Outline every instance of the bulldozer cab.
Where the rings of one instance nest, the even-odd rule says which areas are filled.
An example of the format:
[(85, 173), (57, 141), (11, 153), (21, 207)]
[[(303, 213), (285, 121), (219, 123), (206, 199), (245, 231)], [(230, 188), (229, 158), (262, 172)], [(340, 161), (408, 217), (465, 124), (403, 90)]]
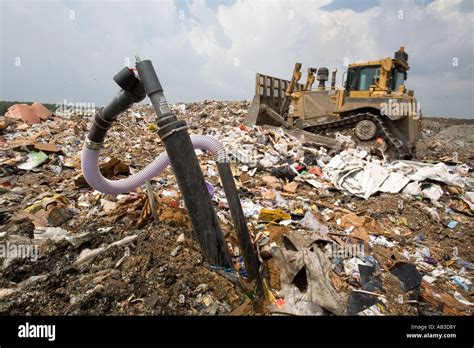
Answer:
[(408, 57), (402, 46), (395, 54), (395, 58), (386, 58), (379, 60), (352, 64), (348, 67), (346, 80), (344, 84), (344, 97), (363, 98), (371, 97), (373, 95), (380, 97), (391, 95), (393, 93), (406, 93), (404, 86), (409, 68), (407, 61)]
[(375, 65), (371, 66), (360, 66), (350, 67), (347, 72), (347, 79), (345, 85), (345, 96), (357, 97), (364, 92), (369, 92), (370, 88), (376, 85), (376, 78), (377, 74), (380, 69), (380, 66)]

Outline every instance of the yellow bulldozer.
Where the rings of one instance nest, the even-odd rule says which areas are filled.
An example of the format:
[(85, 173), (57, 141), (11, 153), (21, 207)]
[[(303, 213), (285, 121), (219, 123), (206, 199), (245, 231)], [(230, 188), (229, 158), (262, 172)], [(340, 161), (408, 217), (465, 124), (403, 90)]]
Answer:
[[(395, 153), (397, 157), (408, 158), (413, 156), (421, 127), (421, 110), (414, 96), (414, 90), (406, 90), (405, 83), (409, 69), (408, 55), (402, 46), (393, 56), (373, 61), (358, 62), (348, 65), (348, 69), (343, 75), (343, 87), (336, 87), (336, 70), (332, 70), (331, 85), (326, 87), (330, 71), (324, 67), (307, 69), (307, 77), (304, 85), (298, 82), (301, 78), (301, 64), (296, 62), (291, 81), (257, 73), (255, 96), (245, 120), (246, 125), (261, 125), (265, 124), (290, 128), (298, 128), (314, 133), (329, 130), (335, 130), (351, 127), (359, 140), (366, 141), (381, 137)], [(313, 89), (315, 78), (320, 83)]]

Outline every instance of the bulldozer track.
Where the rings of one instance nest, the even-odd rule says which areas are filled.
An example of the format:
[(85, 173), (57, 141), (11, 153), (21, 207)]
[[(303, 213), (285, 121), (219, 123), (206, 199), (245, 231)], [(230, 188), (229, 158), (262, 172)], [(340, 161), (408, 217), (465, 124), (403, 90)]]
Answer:
[(384, 137), (390, 147), (395, 150), (400, 158), (404, 158), (410, 156), (403, 135), (392, 125), (392, 121), (386, 116), (380, 116), (369, 113), (360, 113), (355, 115), (343, 118), (343, 119), (336, 121), (312, 125), (304, 127), (304, 130), (314, 133), (322, 130), (334, 128), (340, 128), (351, 125), (354, 125), (360, 121), (365, 120), (369, 120), (373, 122), (377, 125), (379, 131)]

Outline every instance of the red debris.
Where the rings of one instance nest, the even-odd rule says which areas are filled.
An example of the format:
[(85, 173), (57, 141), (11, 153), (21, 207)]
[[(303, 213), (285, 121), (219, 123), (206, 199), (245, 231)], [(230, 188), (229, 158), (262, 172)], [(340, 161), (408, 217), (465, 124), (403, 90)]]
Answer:
[(50, 118), (52, 116), (52, 112), (48, 109), (42, 104), (37, 102), (36, 102), (31, 105), (31, 106), (35, 111), (37, 116), (42, 120), (46, 120)]
[(11, 106), (8, 110), (5, 116), (16, 119), (20, 119), (30, 125), (39, 123), (43, 120), (47, 120), (48, 118), (52, 116), (52, 112), (45, 107), (45, 106), (40, 103), (33, 103), (31, 106), (26, 104), (16, 104)]

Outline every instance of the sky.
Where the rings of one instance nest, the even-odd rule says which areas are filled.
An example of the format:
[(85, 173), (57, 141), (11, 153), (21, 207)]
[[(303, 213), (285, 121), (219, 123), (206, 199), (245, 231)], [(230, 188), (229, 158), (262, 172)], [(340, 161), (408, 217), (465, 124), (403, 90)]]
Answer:
[(406, 83), (407, 88), (414, 90), (424, 115), (474, 118), (474, 0), (361, 0), (273, 1), (253, 0), (123, 1), (95, 0), (57, 1), (53, 0), (27, 1), (0, 0), (0, 100), (38, 101), (52, 103), (94, 103), (98, 106), (108, 103), (119, 89), (111, 78), (125, 65), (133, 66), (135, 55), (152, 60), (169, 102), (189, 102), (207, 99), (232, 100), (253, 99), (256, 72), (289, 79), (296, 61), (303, 64), (303, 83), (307, 67), (338, 69), (337, 83), (340, 87), (345, 63), (389, 57), (401, 46), (405, 46), (411, 68)]

